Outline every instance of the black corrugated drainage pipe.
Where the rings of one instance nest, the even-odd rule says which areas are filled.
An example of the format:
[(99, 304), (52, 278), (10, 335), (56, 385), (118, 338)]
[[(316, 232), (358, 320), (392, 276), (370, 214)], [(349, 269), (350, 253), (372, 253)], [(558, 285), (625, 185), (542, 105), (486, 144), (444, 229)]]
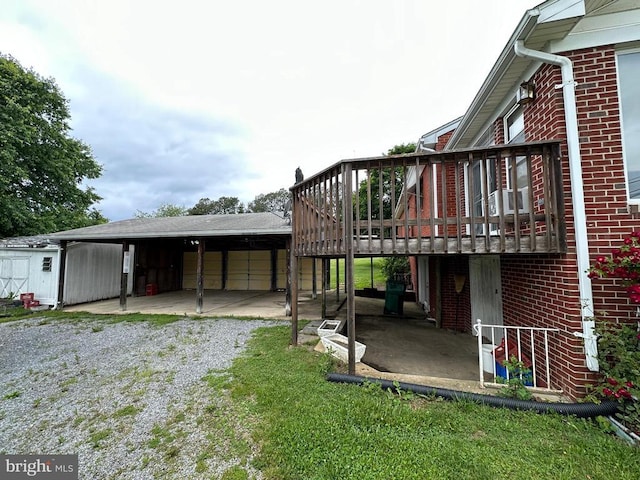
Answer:
[(584, 418), (613, 415), (618, 411), (618, 403), (610, 401), (604, 401), (598, 404), (589, 402), (583, 403), (543, 402), (521, 400), (466, 392), (402, 382), (397, 382), (354, 375), (332, 373), (327, 375), (327, 380), (331, 382), (361, 385), (368, 383), (378, 384), (381, 388), (394, 390), (398, 388), (402, 390), (429, 396), (433, 395), (450, 400), (466, 400), (485, 405), (496, 407), (502, 407), (517, 410), (528, 410), (543, 413), (555, 412), (564, 415), (573, 415)]

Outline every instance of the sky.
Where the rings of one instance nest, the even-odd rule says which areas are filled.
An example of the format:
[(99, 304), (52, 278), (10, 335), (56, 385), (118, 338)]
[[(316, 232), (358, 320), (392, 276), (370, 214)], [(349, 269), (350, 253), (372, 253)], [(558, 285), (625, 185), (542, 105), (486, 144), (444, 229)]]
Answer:
[(238, 197), (245, 205), (259, 195), (291, 187), (298, 166), (307, 177), (343, 159), (379, 156), (395, 145), (417, 141), (421, 135), (463, 115), (527, 9), (541, 2), (528, 0), (451, 0), (446, 2), (375, 0), (326, 0), (319, 2), (292, 0), (178, 0), (2, 0), (0, 11), (0, 51), (17, 59), (23, 66), (55, 80), (70, 103), (72, 135), (89, 145), (104, 171), (100, 178), (86, 182), (104, 199), (96, 206), (110, 222), (134, 217), (137, 211), (152, 212), (165, 203), (192, 208), (201, 198)]

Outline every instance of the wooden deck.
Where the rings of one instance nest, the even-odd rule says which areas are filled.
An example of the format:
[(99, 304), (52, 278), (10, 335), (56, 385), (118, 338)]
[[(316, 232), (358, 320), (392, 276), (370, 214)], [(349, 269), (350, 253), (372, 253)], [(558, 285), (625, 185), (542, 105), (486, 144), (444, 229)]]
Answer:
[(527, 144), (494, 146), (489, 148), (446, 152), (420, 153), (343, 161), (293, 187), (293, 251), (298, 256), (333, 257), (346, 255), (351, 243), (355, 255), (484, 254), (511, 254), (562, 253), (566, 251), (566, 232), (559, 146), (557, 142), (540, 142)]

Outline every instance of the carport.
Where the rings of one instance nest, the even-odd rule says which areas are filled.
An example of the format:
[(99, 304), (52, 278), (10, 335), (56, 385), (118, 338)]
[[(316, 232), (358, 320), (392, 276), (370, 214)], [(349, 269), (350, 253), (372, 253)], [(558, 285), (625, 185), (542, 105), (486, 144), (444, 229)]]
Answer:
[[(191, 291), (196, 313), (204, 312), (205, 290), (288, 292), (291, 225), (287, 215), (267, 212), (241, 214), (146, 218), (131, 219), (56, 233), (50, 236), (61, 244), (60, 277), (57, 305), (59, 309), (65, 305), (64, 284), (67, 246), (72, 242), (114, 243), (122, 246), (121, 264), (122, 270), (119, 308), (123, 311), (127, 310), (127, 283), (131, 276), (133, 280), (133, 296), (150, 296), (170, 292)], [(317, 274), (314, 260), (297, 267), (296, 281), (311, 289), (315, 289)]]

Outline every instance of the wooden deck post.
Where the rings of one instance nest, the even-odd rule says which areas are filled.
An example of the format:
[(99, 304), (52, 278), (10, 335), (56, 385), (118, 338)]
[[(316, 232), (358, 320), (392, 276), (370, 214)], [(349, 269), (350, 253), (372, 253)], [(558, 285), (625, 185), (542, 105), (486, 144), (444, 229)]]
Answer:
[(291, 322), (292, 326), (291, 329), (291, 345), (295, 347), (298, 343), (298, 261), (295, 250), (292, 245), (290, 257), (290, 273), (291, 305)]
[(326, 319), (327, 305), (327, 285), (328, 267), (329, 259), (322, 257), (322, 276), (321, 305), (321, 317), (323, 320)]
[(203, 306), (204, 282), (204, 264), (205, 242), (204, 238), (199, 238), (198, 242), (197, 261), (197, 287), (196, 310), (196, 314), (201, 314)]
[(340, 302), (340, 266), (339, 264), (340, 258), (336, 258), (336, 303), (339, 304)]
[(317, 261), (315, 257), (312, 257), (312, 299), (317, 299), (317, 265)]
[[(354, 266), (354, 242), (353, 219), (353, 196), (349, 193), (344, 195), (343, 202), (344, 239), (345, 253), (345, 284), (347, 303), (347, 322), (348, 344), (348, 370), (349, 374), (355, 374), (355, 339), (356, 335), (355, 328), (355, 297), (354, 274), (353, 270)], [(343, 166), (343, 188), (349, 192), (352, 187), (352, 165), (348, 163)]]
[(127, 307), (127, 290), (129, 267), (129, 246), (127, 241), (125, 239), (122, 244), (121, 278), (120, 291), (120, 307), (121, 311), (126, 311)]

